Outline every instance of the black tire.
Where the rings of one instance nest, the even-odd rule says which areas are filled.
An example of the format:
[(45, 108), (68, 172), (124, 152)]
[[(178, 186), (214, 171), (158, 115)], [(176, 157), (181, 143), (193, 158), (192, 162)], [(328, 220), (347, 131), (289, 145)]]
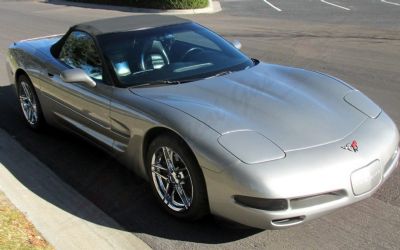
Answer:
[[(21, 113), (27, 125), (32, 129), (36, 131), (42, 130), (45, 125), (45, 122), (41, 106), (34, 87), (28, 76), (27, 77), (24, 73), (18, 77), (17, 84), (17, 91), (19, 104)], [(32, 95), (31, 97), (34, 101), (36, 106), (37, 118), (34, 122), (29, 122), (27, 116), (26, 116), (22, 107), (21, 94), (23, 94), (24, 89), (23, 91), (22, 83), (26, 83), (31, 91), (32, 91)]]
[[(154, 139), (149, 146), (146, 157), (146, 168), (153, 194), (160, 205), (170, 214), (178, 218), (191, 221), (198, 220), (202, 218), (209, 213), (209, 208), (206, 188), (204, 178), (201, 170), (193, 154), (182, 140), (172, 135), (164, 134)], [(167, 147), (180, 157), (189, 173), (191, 184), (192, 182), (192, 194), (190, 206), (180, 211), (175, 211), (168, 206), (164, 201), (156, 187), (156, 182), (153, 178), (152, 167), (152, 159), (156, 152), (163, 147)], [(183, 184), (188, 186), (188, 183)], [(176, 187), (173, 184), (173, 189)]]

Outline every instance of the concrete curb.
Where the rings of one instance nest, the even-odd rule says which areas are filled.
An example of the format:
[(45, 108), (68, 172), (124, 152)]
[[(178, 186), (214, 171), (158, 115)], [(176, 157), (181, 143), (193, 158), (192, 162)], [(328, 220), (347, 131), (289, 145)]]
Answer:
[(45, 2), (56, 4), (88, 8), (96, 8), (110, 10), (114, 10), (128, 12), (140, 13), (147, 14), (159, 14), (172, 15), (205, 14), (210, 14), (219, 12), (222, 10), (221, 5), (219, 1), (208, 0), (209, 2), (208, 6), (204, 8), (199, 9), (171, 10), (149, 9), (143, 8), (137, 8), (122, 6), (107, 5), (87, 3), (73, 2), (62, 0), (48, 0)]
[(22, 211), (48, 241), (57, 249), (150, 249), (150, 247), (131, 233), (126, 231), (111, 218), (61, 180), (43, 164), (21, 146), (3, 130), (0, 128), (0, 188), (17, 208)]

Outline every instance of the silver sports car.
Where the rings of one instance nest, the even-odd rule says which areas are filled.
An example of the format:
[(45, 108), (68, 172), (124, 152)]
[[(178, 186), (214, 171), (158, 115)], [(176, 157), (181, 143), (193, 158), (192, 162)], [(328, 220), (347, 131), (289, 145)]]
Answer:
[(199, 219), (209, 213), (253, 227), (277, 229), (299, 224), (371, 196), (395, 169), (399, 160), (399, 134), (395, 124), (382, 109), (362, 93), (343, 81), (322, 73), (266, 63), (250, 58), (241, 52), (239, 42), (229, 42), (206, 28), (189, 20), (168, 16), (143, 15), (108, 19), (82, 23), (71, 27), (66, 34), (37, 38), (15, 42), (9, 48), (7, 58), (7, 70), (11, 81), (15, 86), (23, 115), (29, 127), (38, 131), (48, 124), (61, 127), (80, 135), (112, 154), (119, 161), (149, 181), (155, 197), (166, 211), (176, 217), (191, 220)]

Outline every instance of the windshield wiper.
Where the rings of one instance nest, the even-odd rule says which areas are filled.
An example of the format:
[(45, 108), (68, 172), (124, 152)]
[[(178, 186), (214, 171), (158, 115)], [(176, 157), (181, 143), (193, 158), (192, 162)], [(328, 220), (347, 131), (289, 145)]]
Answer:
[(205, 78), (192, 78), (177, 80), (159, 80), (145, 83), (133, 86), (132, 86), (133, 88), (150, 86), (155, 85), (174, 85), (186, 83), (190, 82), (197, 81), (205, 79), (209, 79), (215, 77), (226, 75), (232, 73), (232, 71), (223, 71)]
[(176, 85), (181, 83), (181, 81), (179, 81), (173, 80), (175, 81), (167, 80), (156, 80), (158, 81), (154, 81), (141, 84), (133, 86), (131, 87), (143, 87), (155, 85)]
[(219, 76), (227, 75), (232, 73), (232, 71), (228, 71), (230, 70), (226, 71), (223, 71), (213, 75), (209, 77), (206, 78), (220, 77)]
[(215, 77), (220, 76), (227, 75), (232, 73), (232, 71), (223, 71), (214, 75)]
[(191, 82), (198, 81), (206, 79), (209, 79), (215, 77), (226, 75), (232, 73), (232, 71), (223, 71), (208, 77), (191, 78), (184, 79), (173, 81), (172, 81), (169, 83), (176, 84), (181, 84)]
[(172, 81), (178, 83), (176, 84), (181, 84), (191, 82), (198, 81), (206, 79), (209, 79), (215, 77), (226, 75), (232, 73), (232, 71), (222, 71), (224, 72), (220, 72), (216, 74), (206, 77), (192, 78), (183, 79), (175, 81)]

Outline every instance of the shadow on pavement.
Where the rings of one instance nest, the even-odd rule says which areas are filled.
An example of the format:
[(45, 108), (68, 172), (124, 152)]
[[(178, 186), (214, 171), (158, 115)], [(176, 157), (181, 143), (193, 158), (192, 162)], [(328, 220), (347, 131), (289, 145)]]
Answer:
[[(163, 212), (152, 196), (148, 184), (118, 163), (113, 158), (82, 139), (54, 128), (49, 128), (42, 132), (36, 133), (27, 128), (19, 111), (19, 105), (12, 86), (0, 87), (0, 126), (19, 142), (22, 146), (34, 155), (51, 169), (55, 174), (106, 213), (128, 231), (147, 234), (168, 239), (204, 243), (224, 243), (238, 240), (260, 232), (256, 229), (241, 227), (218, 220), (217, 221), (211, 216), (199, 222), (189, 223), (177, 220)], [(35, 187), (30, 187), (26, 177), (15, 171), (12, 173), (26, 186), (35, 193)], [(52, 200), (48, 201), (65, 210), (69, 210), (62, 203)], [(101, 224), (95, 217), (82, 218), (94, 223)], [(79, 216), (72, 208), (69, 213)], [(35, 194), (45, 199), (39, 192)]]

